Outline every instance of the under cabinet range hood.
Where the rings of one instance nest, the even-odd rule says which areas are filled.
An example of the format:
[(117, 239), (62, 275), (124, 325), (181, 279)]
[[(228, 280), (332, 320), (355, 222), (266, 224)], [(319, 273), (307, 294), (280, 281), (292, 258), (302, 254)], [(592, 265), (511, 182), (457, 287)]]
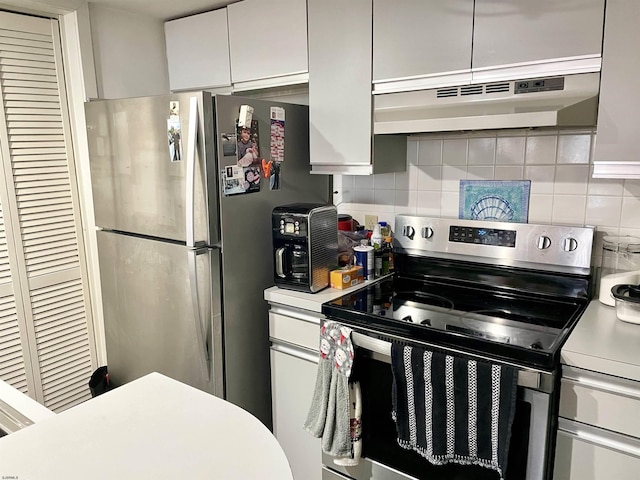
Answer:
[(559, 76), (462, 85), (407, 92), (374, 95), (374, 134), (391, 134), (538, 127), (583, 127), (596, 125), (600, 77), (599, 72)]

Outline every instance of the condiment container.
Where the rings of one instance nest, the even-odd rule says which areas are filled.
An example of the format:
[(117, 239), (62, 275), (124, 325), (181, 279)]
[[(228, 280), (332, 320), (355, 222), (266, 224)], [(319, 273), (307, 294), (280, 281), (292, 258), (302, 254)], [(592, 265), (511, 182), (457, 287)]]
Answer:
[(374, 280), (374, 249), (372, 246), (364, 245), (360, 245), (354, 247), (355, 264), (363, 268), (363, 275), (366, 280)]
[(610, 291), (615, 299), (616, 313), (617, 318), (625, 322), (637, 324), (640, 324), (640, 285), (632, 285), (623, 284), (614, 286)]
[(640, 277), (640, 238), (629, 236), (605, 236), (603, 239), (602, 262), (601, 277), (599, 287), (599, 300), (606, 305), (615, 306), (615, 301), (611, 295), (611, 290), (614, 285), (639, 283)]

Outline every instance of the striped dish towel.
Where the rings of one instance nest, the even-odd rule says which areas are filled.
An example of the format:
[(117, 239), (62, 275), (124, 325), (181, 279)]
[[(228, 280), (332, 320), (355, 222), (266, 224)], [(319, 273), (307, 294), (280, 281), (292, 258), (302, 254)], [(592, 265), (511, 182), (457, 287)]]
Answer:
[(497, 471), (502, 480), (506, 470), (511, 430), (515, 409), (517, 382), (517, 370), (512, 367), (458, 357), (395, 342), (392, 346), (393, 396), (393, 414), (398, 434), (398, 443), (401, 447), (416, 451), (433, 464), (440, 465), (451, 463), (477, 465)]

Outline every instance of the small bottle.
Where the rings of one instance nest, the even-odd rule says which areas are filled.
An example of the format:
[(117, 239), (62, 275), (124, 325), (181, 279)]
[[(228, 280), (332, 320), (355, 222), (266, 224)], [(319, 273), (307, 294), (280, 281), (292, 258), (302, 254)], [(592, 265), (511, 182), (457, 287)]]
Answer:
[(382, 246), (383, 241), (383, 237), (381, 231), (381, 227), (379, 223), (375, 225), (371, 236), (371, 245), (377, 250), (381, 248)]
[(379, 248), (374, 250), (374, 274), (375, 278), (379, 278), (383, 273), (382, 274), (383, 268), (383, 248), (382, 246)]
[(388, 264), (389, 266), (388, 273), (392, 273), (395, 271), (394, 260), (393, 248), (392, 237), (389, 236), (385, 238), (385, 248), (387, 249), (388, 255)]
[(382, 275), (386, 275), (390, 273), (389, 268), (389, 259), (391, 254), (391, 250), (388, 243), (387, 243), (385, 238), (385, 242), (383, 243), (382, 254)]
[(391, 232), (390, 227), (387, 222), (383, 221), (379, 222), (378, 222), (381, 228), (381, 233), (383, 237), (383, 239), (386, 237), (390, 236)]

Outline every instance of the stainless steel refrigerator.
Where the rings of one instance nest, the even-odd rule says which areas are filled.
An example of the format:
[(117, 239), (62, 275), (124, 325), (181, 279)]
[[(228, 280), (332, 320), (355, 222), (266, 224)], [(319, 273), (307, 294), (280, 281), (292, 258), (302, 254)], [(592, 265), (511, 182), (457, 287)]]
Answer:
[[(294, 202), (330, 202), (330, 177), (310, 174), (308, 107), (232, 96), (213, 96), (206, 92), (190, 92), (164, 96), (94, 101), (85, 104), (99, 259), (109, 377), (116, 386), (156, 371), (229, 400), (271, 425), (268, 314), (262, 291), (273, 284), (271, 213), (274, 206)], [(240, 158), (238, 122), (249, 124), (260, 158), (248, 167)], [(274, 156), (282, 163), (267, 163)], [(244, 117), (253, 108), (252, 119)]]

